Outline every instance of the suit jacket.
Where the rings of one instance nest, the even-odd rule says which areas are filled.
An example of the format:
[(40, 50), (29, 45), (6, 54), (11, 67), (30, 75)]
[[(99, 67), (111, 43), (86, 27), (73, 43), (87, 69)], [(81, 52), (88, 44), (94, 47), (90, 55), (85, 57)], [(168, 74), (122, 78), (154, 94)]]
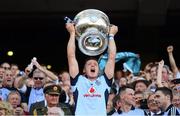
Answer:
[(33, 111), (36, 109), (38, 109), (40, 107), (45, 107), (45, 101), (44, 100), (42, 101), (31, 104), (29, 112), (30, 115), (33, 115)]
[[(38, 102), (31, 105), (30, 110), (30, 115), (47, 115), (47, 111), (48, 111), (46, 106), (45, 108), (45, 101), (40, 101), (42, 102)], [(68, 105), (70, 104), (60, 103), (59, 103), (58, 107), (59, 107), (63, 110), (65, 115), (73, 115), (74, 113), (73, 112), (73, 108), (75, 107)]]

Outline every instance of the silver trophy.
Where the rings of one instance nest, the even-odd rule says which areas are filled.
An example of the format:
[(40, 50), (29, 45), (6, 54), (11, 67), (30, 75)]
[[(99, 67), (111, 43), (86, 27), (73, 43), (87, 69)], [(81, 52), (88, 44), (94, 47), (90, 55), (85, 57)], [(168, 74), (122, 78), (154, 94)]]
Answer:
[[(108, 39), (107, 39), (109, 31), (110, 23), (109, 19), (107, 15), (101, 11), (96, 9), (88, 9), (82, 11), (75, 16), (72, 22), (74, 22), (75, 26), (76, 34), (76, 38), (78, 41), (78, 45), (81, 52), (87, 55), (91, 56), (95, 56), (100, 54), (104, 52), (106, 49), (108, 45)], [(65, 19), (68, 21), (66, 22), (70, 22), (70, 20)]]

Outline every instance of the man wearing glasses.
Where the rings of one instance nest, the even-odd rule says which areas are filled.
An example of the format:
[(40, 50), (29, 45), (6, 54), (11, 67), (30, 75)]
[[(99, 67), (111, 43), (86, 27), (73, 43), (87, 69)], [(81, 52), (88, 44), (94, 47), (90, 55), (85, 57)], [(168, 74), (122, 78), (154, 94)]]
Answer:
[(161, 115), (163, 115), (163, 111), (162, 113), (160, 108), (159, 108), (157, 103), (154, 98), (155, 96), (156, 95), (152, 92), (153, 93), (150, 93), (147, 99), (147, 103), (148, 109), (146, 110), (145, 108), (145, 115), (148, 116)]
[(1, 68), (2, 67), (6, 70), (8, 70), (9, 69), (10, 71), (10, 64), (7, 62), (5, 62), (1, 64)]
[(19, 87), (22, 93), (23, 91), (25, 95), (27, 99), (26, 100), (27, 104), (28, 102), (28, 112), (30, 109), (31, 104), (42, 101), (46, 100), (45, 99), (43, 91), (43, 87), (48, 79), (48, 76), (53, 82), (58, 81), (58, 77), (50, 71), (46, 69), (47, 68), (41, 66), (34, 58), (32, 61), (32, 63), (35, 67), (36, 66), (37, 69), (34, 70), (32, 77), (32, 79), (34, 83), (33, 87), (29, 87), (22, 82), (24, 81), (22, 81), (24, 77), (20, 77), (22, 78), (22, 80), (20, 79), (18, 83), (18, 89)]
[(27, 88), (27, 94), (28, 92), (27, 96), (29, 93), (28, 105), (28, 109), (29, 109), (32, 103), (43, 101), (45, 98), (44, 99), (43, 87), (44, 83), (45, 85), (45, 81), (46, 75), (44, 73), (37, 69), (33, 72), (33, 77), (34, 85), (33, 87)]

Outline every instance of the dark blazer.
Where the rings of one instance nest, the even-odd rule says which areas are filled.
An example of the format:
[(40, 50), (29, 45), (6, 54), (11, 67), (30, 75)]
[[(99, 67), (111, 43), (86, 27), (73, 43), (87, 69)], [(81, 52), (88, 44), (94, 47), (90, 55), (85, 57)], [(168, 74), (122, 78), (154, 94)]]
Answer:
[(34, 109), (36, 109), (40, 107), (45, 107), (45, 101), (44, 100), (42, 101), (31, 104), (29, 112), (30, 115), (34, 115), (33, 114)]
[[(46, 115), (47, 113), (47, 107), (45, 107), (45, 101), (40, 101), (42, 102), (37, 102), (31, 105), (29, 114), (32, 115), (36, 115), (34, 114), (39, 115)], [(70, 104), (61, 103), (60, 102), (58, 106), (61, 107), (65, 114), (66, 115), (73, 115), (74, 113), (73, 112), (73, 108), (75, 107), (68, 105)]]

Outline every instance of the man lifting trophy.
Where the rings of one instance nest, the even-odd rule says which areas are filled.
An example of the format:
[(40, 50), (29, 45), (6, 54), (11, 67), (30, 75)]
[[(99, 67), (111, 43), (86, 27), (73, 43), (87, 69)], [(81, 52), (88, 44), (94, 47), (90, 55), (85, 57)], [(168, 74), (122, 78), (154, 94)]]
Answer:
[[(75, 24), (76, 36), (76, 40), (78, 40), (78, 45), (81, 52), (85, 54), (90, 56), (94, 56), (98, 55), (102, 53), (106, 50), (108, 43), (108, 35), (110, 26), (110, 22), (108, 17), (106, 14), (99, 10), (95, 9), (88, 9), (82, 11), (76, 15), (72, 22)], [(65, 20), (70, 21), (71, 21), (69, 18), (65, 17)]]
[[(67, 46), (67, 54), (70, 78), (71, 80), (71, 86), (74, 98), (75, 104), (75, 115), (100, 115), (104, 116), (108, 114), (106, 114), (106, 109), (107, 97), (110, 91), (111, 83), (112, 85), (112, 80), (114, 73), (115, 63), (116, 51), (116, 47), (114, 39), (114, 35), (118, 32), (118, 27), (114, 25), (110, 25), (108, 18), (104, 13), (98, 10), (92, 9), (88, 9), (90, 10), (85, 10), (76, 15), (73, 21), (66, 24), (66, 28), (69, 33), (69, 40)], [(83, 72), (81, 75), (80, 72), (79, 65), (75, 55), (76, 48), (75, 41), (78, 40), (80, 50), (85, 54), (91, 56), (86, 59), (84, 65)], [(107, 62), (103, 71), (102, 75), (99, 75), (99, 68), (98, 61), (93, 56), (101, 54), (105, 50), (108, 45), (108, 57)]]

